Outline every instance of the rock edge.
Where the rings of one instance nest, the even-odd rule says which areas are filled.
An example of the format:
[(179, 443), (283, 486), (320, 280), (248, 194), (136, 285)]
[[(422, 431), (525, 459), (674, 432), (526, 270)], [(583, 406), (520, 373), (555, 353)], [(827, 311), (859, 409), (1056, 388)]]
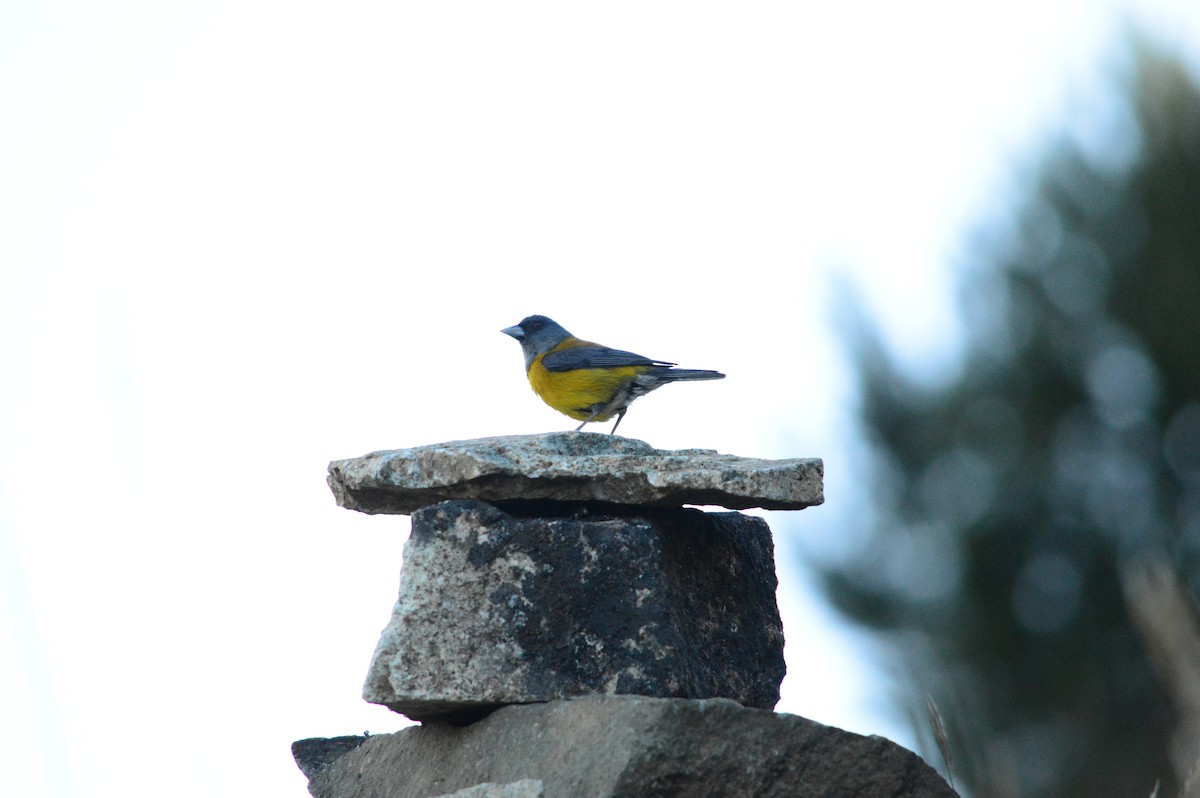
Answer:
[(614, 696), (596, 696), (565, 701), (507, 707), (469, 727), (429, 724), (371, 738), (318, 773), (308, 784), (313, 798), (414, 798), (451, 794), (483, 783), (504, 784), (530, 779), (543, 783), (545, 795), (578, 798), (827, 798), (832, 795), (895, 798), (955, 798), (956, 792), (919, 756), (882, 737), (864, 737), (797, 716), (746, 708), (726, 699), (693, 700)]
[(795, 510), (823, 503), (823, 462), (819, 459), (770, 460), (726, 455), (705, 449), (658, 450), (643, 441), (597, 433), (563, 432), (540, 435), (506, 436), (449, 442), (405, 449), (382, 451), (329, 463), (328, 484), (340, 506), (370, 514), (409, 514), (422, 507), (453, 499), (474, 499), (498, 504), (535, 503), (581, 503), (649, 507), (680, 507), (686, 505), (716, 505), (735, 510), (748, 509)]

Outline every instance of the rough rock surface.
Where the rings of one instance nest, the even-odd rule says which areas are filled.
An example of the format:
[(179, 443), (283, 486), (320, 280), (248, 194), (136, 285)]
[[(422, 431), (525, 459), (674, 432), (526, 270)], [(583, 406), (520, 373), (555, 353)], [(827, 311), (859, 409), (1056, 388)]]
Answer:
[(957, 794), (918, 756), (883, 738), (859, 736), (796, 716), (744, 708), (731, 701), (659, 699), (625, 696), (597, 696), (544, 704), (507, 707), (468, 727), (431, 724), (373, 737), (320, 772), (310, 781), (309, 792), (318, 798), (425, 798), (454, 792), (483, 782), (509, 783), (522, 779), (541, 780), (546, 796), (580, 798), (837, 798), (952, 798)]
[(293, 742), (291, 748), (293, 757), (301, 771), (310, 779), (323, 768), (369, 739), (366, 734), (356, 736), (344, 736), (329, 738), (308, 738)]
[(419, 720), (448, 718), (466, 722), (506, 704), (534, 702), (587, 694), (627, 694), (690, 698), (728, 697), (750, 707), (773, 708), (785, 670), (782, 627), (775, 598), (776, 581), (771, 533), (763, 519), (735, 513), (706, 513), (693, 509), (649, 510), (628, 517), (587, 511), (556, 517), (520, 517), (483, 502), (453, 501), (416, 511), (405, 548), (399, 599), (376, 650), (364, 689), (364, 698)]
[(780, 510), (800, 509), (823, 502), (823, 465), (820, 459), (762, 460), (719, 454), (711, 450), (660, 451), (639, 440), (586, 432), (566, 432), (541, 435), (510, 436), (451, 442), (400, 450), (375, 452), (359, 458), (334, 461), (329, 465), (329, 484), (340, 506), (368, 513), (408, 514), (426, 505), (452, 499), (476, 499), (500, 504), (514, 502), (574, 502), (663, 507), (717, 505), (732, 509), (760, 508)]
[(528, 779), (518, 781), (506, 784), (484, 783), (437, 797), (438, 798), (544, 798), (544, 784), (540, 780)]

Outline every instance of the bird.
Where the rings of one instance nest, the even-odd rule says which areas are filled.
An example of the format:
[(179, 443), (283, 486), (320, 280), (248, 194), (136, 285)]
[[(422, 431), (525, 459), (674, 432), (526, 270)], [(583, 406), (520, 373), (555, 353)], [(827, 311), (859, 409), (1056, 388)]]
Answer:
[(650, 358), (577, 338), (556, 322), (546, 316), (532, 315), (501, 331), (517, 340), (522, 347), (527, 376), (533, 391), (550, 407), (582, 423), (574, 431), (580, 431), (588, 422), (606, 422), (615, 415), (617, 420), (609, 434), (615, 434), (631, 403), (636, 399), (670, 382), (723, 379), (725, 375), (717, 371), (675, 368), (674, 363)]

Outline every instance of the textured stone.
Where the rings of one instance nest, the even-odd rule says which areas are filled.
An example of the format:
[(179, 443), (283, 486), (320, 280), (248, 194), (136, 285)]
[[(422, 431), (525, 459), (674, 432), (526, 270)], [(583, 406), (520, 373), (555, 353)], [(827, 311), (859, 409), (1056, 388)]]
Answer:
[(823, 502), (823, 465), (820, 459), (765, 460), (737, 457), (700, 449), (660, 451), (641, 441), (598, 433), (567, 432), (538, 435), (493, 437), (375, 453), (330, 463), (328, 482), (340, 506), (368, 513), (408, 514), (424, 506), (455, 499), (473, 499), (496, 503), (563, 502), (665, 507), (716, 505), (732, 509), (761, 508), (779, 510), (799, 509)]
[(700, 701), (619, 696), (593, 697), (543, 704), (505, 707), (472, 726), (460, 727), (437, 723), (373, 737), (311, 779), (308, 790), (316, 798), (428, 798), (486, 782), (507, 783), (522, 779), (541, 780), (546, 796), (585, 798), (954, 798), (955, 793), (920, 757), (883, 738), (860, 736), (795, 716), (745, 708), (726, 700)]
[(528, 779), (518, 781), (506, 784), (484, 783), (437, 797), (438, 798), (544, 798), (544, 784), (540, 780)]
[(295, 741), (291, 747), (292, 755), (298, 766), (307, 778), (311, 779), (317, 773), (336, 759), (352, 750), (367, 740), (369, 736), (361, 735), (359, 736), (345, 736), (330, 738), (311, 738)]
[(419, 720), (446, 718), (471, 721), (502, 705), (600, 693), (693, 698), (725, 697), (768, 710), (775, 705), (784, 671), (782, 628), (775, 599), (776, 580), (770, 531), (762, 519), (735, 513), (705, 513), (694, 509), (648, 510), (626, 517), (586, 510), (556, 518), (514, 516), (484, 502), (456, 501), (428, 507), (413, 514), (411, 535), (405, 546), (399, 600), (378, 645), (364, 689), (364, 698)]

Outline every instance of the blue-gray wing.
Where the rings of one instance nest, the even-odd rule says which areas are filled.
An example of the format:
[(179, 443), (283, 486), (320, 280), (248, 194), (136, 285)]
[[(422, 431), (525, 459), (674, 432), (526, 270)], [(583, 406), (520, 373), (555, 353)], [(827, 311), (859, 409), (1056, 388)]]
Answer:
[(668, 367), (675, 364), (648, 358), (630, 352), (599, 346), (583, 346), (563, 349), (546, 354), (541, 361), (542, 366), (553, 373), (580, 369), (609, 368), (636, 366)]

